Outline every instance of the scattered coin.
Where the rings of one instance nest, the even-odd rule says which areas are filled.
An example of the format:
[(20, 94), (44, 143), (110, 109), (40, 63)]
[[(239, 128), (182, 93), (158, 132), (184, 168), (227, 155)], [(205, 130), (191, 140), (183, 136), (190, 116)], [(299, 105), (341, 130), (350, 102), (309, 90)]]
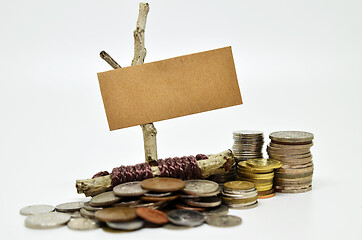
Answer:
[(141, 182), (142, 188), (148, 190), (156, 192), (170, 192), (182, 190), (185, 186), (185, 181), (179, 179), (163, 177), (157, 177), (155, 178), (151, 178), (144, 180)]
[(168, 223), (168, 224), (163, 225), (163, 228), (171, 230), (183, 230), (191, 228), (191, 226), (187, 226), (177, 225), (172, 223)]
[(141, 199), (136, 199), (128, 200), (124, 198), (123, 197), (122, 201), (114, 204), (112, 206), (116, 207), (120, 206), (118, 207), (134, 207), (141, 203)]
[(213, 216), (207, 217), (206, 222), (208, 224), (212, 226), (221, 227), (231, 227), (239, 225), (242, 223), (242, 219), (239, 217), (231, 215), (219, 215), (217, 216)]
[(197, 207), (215, 207), (220, 205), (221, 204), (221, 200), (219, 197), (213, 196), (215, 197), (204, 197), (188, 199), (183, 199), (184, 202), (189, 205)]
[(205, 211), (207, 208), (196, 207), (180, 203), (178, 203), (174, 205), (177, 209), (181, 209), (190, 210), (201, 212), (201, 211)]
[(229, 209), (226, 205), (221, 204), (221, 205), (218, 206), (213, 208), (209, 208), (206, 210), (202, 212), (201, 213), (206, 216), (221, 215), (226, 215), (228, 213)]
[(133, 182), (129, 182), (117, 185), (113, 189), (114, 194), (118, 196), (125, 197), (141, 196), (146, 193), (149, 192), (141, 187), (141, 182), (139, 181), (135, 181)]
[(20, 212), (21, 215), (25, 215), (25, 216), (38, 214), (42, 213), (46, 213), (51, 212), (55, 210), (54, 206), (48, 205), (30, 205), (32, 206), (28, 206), (21, 209)]
[(160, 225), (168, 223), (169, 221), (166, 213), (163, 212), (155, 209), (147, 208), (137, 208), (136, 210), (136, 214), (141, 218), (149, 222)]
[(125, 222), (106, 222), (107, 226), (113, 229), (116, 229), (130, 231), (139, 229), (143, 227), (144, 223), (144, 221), (140, 219), (136, 219), (131, 221)]
[(114, 191), (109, 191), (97, 195), (91, 198), (90, 205), (94, 207), (107, 206), (111, 205), (119, 201), (121, 198), (117, 196), (112, 192)]
[(247, 204), (231, 204), (227, 205), (231, 208), (236, 209), (249, 209), (254, 208), (258, 206), (258, 201), (253, 202), (255, 203)]
[(106, 208), (95, 212), (95, 216), (97, 220), (104, 222), (124, 222), (133, 220), (137, 217), (135, 208), (125, 207), (109, 207), (111, 208)]
[(99, 225), (97, 221), (92, 219), (86, 218), (76, 218), (78, 219), (73, 219), (70, 221), (69, 221), (67, 225), (68, 227), (69, 228), (73, 230), (90, 230), (94, 229), (99, 228)]
[(64, 213), (56, 212), (51, 212), (47, 213), (43, 213), (34, 215), (27, 216), (25, 220), (25, 226), (29, 227), (30, 228), (35, 228), (42, 229), (59, 227), (67, 223), (71, 218), (68, 214)]
[(157, 202), (161, 201), (165, 202), (174, 200), (180, 197), (180, 194), (176, 194), (178, 195), (174, 195), (163, 197), (155, 197), (143, 196), (142, 195), (141, 200), (148, 202)]
[(149, 197), (164, 197), (169, 196), (173, 194), (173, 192), (158, 193), (156, 192), (148, 192), (144, 194), (144, 196)]
[(103, 209), (102, 207), (95, 207), (91, 206), (89, 201), (87, 202), (85, 202), (83, 207), (84, 209), (90, 211), (94, 211), (92, 212), (97, 211)]
[(168, 213), (168, 218), (170, 222), (177, 225), (188, 226), (193, 227), (201, 225), (205, 221), (206, 217), (202, 214), (198, 212), (190, 210), (173, 210)]
[(205, 194), (212, 193), (219, 191), (219, 185), (215, 182), (207, 180), (187, 180), (186, 183), (185, 187), (183, 190), (184, 193), (192, 195), (201, 195)]
[(78, 202), (70, 202), (56, 205), (55, 209), (59, 212), (72, 212), (80, 210), (84, 206), (84, 202), (76, 201)]
[(95, 211), (89, 211), (84, 208), (83, 207), (80, 211), (81, 216), (84, 217), (94, 219), (95, 217)]
[(66, 212), (66, 215), (67, 213), (70, 217), (71, 215), (71, 218), (81, 218), (82, 216), (80, 213), (80, 211), (75, 211), (73, 212)]

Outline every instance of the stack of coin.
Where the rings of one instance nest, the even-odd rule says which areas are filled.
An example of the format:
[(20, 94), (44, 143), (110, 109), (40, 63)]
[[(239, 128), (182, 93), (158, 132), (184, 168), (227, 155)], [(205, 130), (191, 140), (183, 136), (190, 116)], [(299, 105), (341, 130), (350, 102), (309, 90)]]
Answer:
[(259, 131), (249, 130), (243, 130), (239, 131), (234, 131), (233, 133), (234, 143), (232, 148), (235, 158), (237, 162), (242, 161), (248, 160), (249, 159), (262, 158), (263, 156), (262, 151), (264, 140), (263, 136), (263, 132)]
[(221, 197), (224, 204), (231, 208), (246, 209), (254, 207), (256, 207), (258, 203), (257, 198), (258, 200), (258, 194), (254, 184), (252, 182), (244, 181), (231, 181), (226, 183), (225, 183), (223, 187), (222, 197)]
[(276, 191), (287, 193), (299, 193), (308, 191), (312, 189), (312, 179), (314, 166), (313, 165), (310, 149), (313, 145), (312, 141), (314, 137), (312, 133), (297, 131), (281, 131), (271, 133), (270, 136), (271, 141), (267, 148), (267, 150), (270, 159), (275, 159), (280, 161), (283, 163), (283, 167), (277, 170), (276, 169), (274, 182)]
[(238, 167), (238, 173), (237, 180), (252, 181), (255, 185), (260, 199), (269, 198), (275, 196), (275, 192), (273, 187), (274, 169), (280, 168), (283, 164), (281, 162), (276, 160), (258, 159), (251, 159), (243, 162), (239, 162)]
[(187, 180), (185, 187), (182, 191), (181, 199), (181, 203), (175, 204), (175, 208), (181, 209), (199, 211), (204, 211), (210, 208), (218, 207), (221, 203), (221, 198), (217, 195), (220, 194), (220, 188), (218, 183), (212, 181), (206, 180)]

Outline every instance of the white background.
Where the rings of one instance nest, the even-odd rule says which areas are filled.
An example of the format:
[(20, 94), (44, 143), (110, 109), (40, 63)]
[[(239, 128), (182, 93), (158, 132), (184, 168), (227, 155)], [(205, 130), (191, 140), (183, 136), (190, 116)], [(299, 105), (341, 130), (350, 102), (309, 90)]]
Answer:
[(230, 213), (242, 217), (244, 223), (238, 227), (221, 229), (205, 225), (201, 227), (182, 231), (159, 229), (143, 229), (133, 233), (113, 234), (98, 230), (86, 232), (75, 232), (65, 227), (51, 230), (32, 230), (24, 226), (24, 217), (18, 213), (20, 208), (33, 204), (56, 204), (84, 198), (76, 193), (74, 180), (90, 177), (99, 170), (110, 170), (115, 166), (140, 163), (144, 160), (141, 127), (135, 127), (109, 132), (96, 73), (112, 69), (99, 57), (100, 50), (106, 50), (123, 66), (129, 66), (133, 57), (133, 34), (138, 14), (138, 1), (39, 1), (8, 1), (2, 0), (0, 8), (0, 109), (1, 209), (0, 228), (1, 238), (60, 239), (72, 238), (83, 239), (145, 239), (188, 239), (192, 238), (215, 239), (237, 238), (244, 239), (362, 239), (361, 149), (362, 111), (361, 105), (362, 1), (269, 1), (151, 1), (146, 30), (147, 62), (208, 50), (231, 45), (244, 104), (239, 106), (154, 123), (158, 130), (158, 150), (160, 158), (203, 153), (215, 153), (231, 148), (233, 130), (254, 129), (265, 131), (266, 143), (270, 132), (282, 130), (303, 130), (315, 133), (315, 144), (312, 150), (315, 166), (313, 191), (303, 194), (279, 194), (274, 198), (260, 201), (260, 206), (251, 210), (231, 210)]

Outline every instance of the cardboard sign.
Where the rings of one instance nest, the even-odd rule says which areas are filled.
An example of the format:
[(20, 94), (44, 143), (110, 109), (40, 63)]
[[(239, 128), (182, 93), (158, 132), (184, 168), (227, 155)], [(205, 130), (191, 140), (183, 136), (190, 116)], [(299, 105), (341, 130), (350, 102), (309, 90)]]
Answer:
[(221, 108), (242, 104), (241, 94), (239, 88), (232, 54), (231, 47), (224, 47), (219, 49), (182, 56), (165, 60), (98, 73), (98, 77), (103, 100), (110, 130), (118, 129), (188, 115)]

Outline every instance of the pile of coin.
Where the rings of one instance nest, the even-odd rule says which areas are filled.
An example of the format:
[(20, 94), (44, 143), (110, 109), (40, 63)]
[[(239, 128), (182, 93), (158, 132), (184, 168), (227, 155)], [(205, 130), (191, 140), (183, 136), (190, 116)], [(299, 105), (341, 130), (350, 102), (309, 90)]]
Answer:
[(283, 162), (283, 167), (277, 170), (276, 169), (274, 182), (276, 191), (287, 193), (299, 193), (308, 191), (312, 189), (312, 179), (314, 167), (313, 164), (310, 149), (313, 145), (313, 134), (311, 133), (299, 131), (282, 131), (271, 133), (269, 137), (271, 141), (267, 147), (267, 151), (270, 159), (274, 159)]
[(50, 228), (59, 227), (67, 224), (68, 228), (75, 230), (89, 230), (99, 228), (130, 231), (139, 229), (148, 226), (153, 228), (158, 226), (170, 229), (176, 229), (200, 226), (205, 222), (210, 225), (223, 227), (239, 225), (242, 221), (239, 217), (228, 215), (228, 207), (221, 204), (219, 184), (206, 180), (196, 180), (184, 181), (179, 179), (169, 178), (152, 178), (139, 182), (130, 182), (121, 184), (113, 188), (113, 191), (106, 192), (93, 196), (91, 200), (87, 202), (73, 202), (60, 204), (55, 207), (48, 205), (35, 205), (26, 207), (20, 210), (20, 214), (28, 216), (25, 220), (25, 226), (32, 228)]
[(276, 195), (273, 186), (274, 173), (274, 169), (279, 169), (282, 165), (281, 161), (266, 159), (250, 159), (250, 160), (239, 162), (238, 167), (238, 173), (237, 180), (249, 181), (254, 183), (258, 192), (259, 199), (270, 198)]
[(251, 208), (256, 207), (258, 203), (257, 198), (258, 200), (258, 193), (256, 189), (254, 184), (252, 182), (244, 181), (231, 181), (226, 183), (225, 183), (223, 187), (222, 197), (221, 197), (224, 204), (231, 208), (243, 209), (247, 209)]
[(263, 132), (259, 131), (249, 130), (242, 130), (240, 131), (234, 131), (233, 133), (234, 143), (232, 148), (235, 158), (237, 162), (242, 161), (244, 161), (250, 159), (261, 158), (263, 157), (262, 150), (264, 142)]
[(183, 204), (179, 203), (175, 204), (176, 208), (181, 209), (185, 209), (199, 211), (204, 211), (209, 208), (213, 208), (218, 206), (221, 204), (221, 200), (219, 196), (220, 192), (220, 188), (218, 183), (212, 181), (206, 180), (187, 180), (185, 187), (182, 191), (183, 194), (181, 195), (180, 199)]

